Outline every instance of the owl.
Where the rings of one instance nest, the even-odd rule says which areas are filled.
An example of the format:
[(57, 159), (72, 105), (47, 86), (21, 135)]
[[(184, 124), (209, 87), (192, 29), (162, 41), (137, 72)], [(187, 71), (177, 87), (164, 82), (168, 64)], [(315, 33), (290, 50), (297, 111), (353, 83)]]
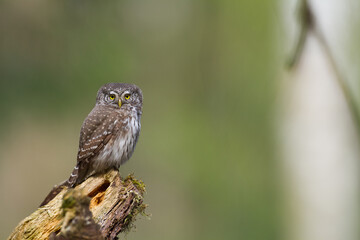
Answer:
[(141, 127), (140, 121), (142, 113), (142, 106), (143, 98), (141, 89), (134, 84), (120, 83), (109, 83), (104, 85), (98, 90), (96, 100), (95, 106), (83, 122), (80, 133), (80, 137), (77, 158), (77, 163), (70, 176), (69, 179), (57, 186), (55, 186), (42, 203), (41, 206), (46, 204), (60, 192), (63, 186), (70, 187), (74, 187), (82, 182), (88, 177), (98, 173), (104, 172), (112, 168), (118, 169), (124, 163), (129, 160), (135, 148), (139, 135)]

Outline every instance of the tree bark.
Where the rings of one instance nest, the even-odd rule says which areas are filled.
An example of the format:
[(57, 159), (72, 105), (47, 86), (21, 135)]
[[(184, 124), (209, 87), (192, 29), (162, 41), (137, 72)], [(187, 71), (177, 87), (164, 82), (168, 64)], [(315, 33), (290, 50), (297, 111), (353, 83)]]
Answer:
[(29, 216), (19, 223), (7, 240), (26, 239), (108, 239), (117, 239), (118, 234), (131, 228), (137, 214), (140, 213), (144, 214), (146, 206), (143, 202), (143, 195), (145, 191), (145, 186), (142, 181), (138, 181), (131, 175), (122, 180), (117, 170), (111, 170), (106, 173), (91, 177), (73, 189), (64, 188), (56, 197), (47, 204), (39, 208)]

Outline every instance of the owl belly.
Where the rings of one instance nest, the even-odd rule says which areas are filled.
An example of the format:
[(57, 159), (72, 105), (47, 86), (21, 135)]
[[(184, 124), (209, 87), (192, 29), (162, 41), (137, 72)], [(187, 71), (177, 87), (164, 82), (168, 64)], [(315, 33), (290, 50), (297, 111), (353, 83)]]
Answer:
[(93, 171), (98, 172), (103, 171), (112, 168), (119, 168), (121, 164), (122, 164), (129, 160), (135, 148), (137, 140), (140, 130), (140, 122), (135, 118), (129, 118), (126, 127), (119, 134), (114, 136), (110, 141), (94, 160), (93, 163)]

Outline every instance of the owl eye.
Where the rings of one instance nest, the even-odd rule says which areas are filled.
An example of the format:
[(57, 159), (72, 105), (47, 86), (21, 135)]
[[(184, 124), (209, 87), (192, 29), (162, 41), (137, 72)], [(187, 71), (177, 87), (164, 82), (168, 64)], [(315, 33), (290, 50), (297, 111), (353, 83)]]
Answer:
[(114, 100), (116, 96), (114, 95), (116, 94), (110, 94), (109, 97), (110, 100)]
[(126, 100), (130, 99), (131, 94), (125, 94), (124, 97)]

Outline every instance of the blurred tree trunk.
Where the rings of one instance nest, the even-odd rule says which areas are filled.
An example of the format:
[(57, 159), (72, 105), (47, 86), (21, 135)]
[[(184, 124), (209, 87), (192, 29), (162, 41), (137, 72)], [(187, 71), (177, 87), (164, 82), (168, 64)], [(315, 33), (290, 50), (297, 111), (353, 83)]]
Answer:
[[(298, 48), (297, 60), (286, 77), (284, 99), (284, 116), (281, 128), (283, 145), (285, 178), (287, 193), (287, 210), (290, 210), (286, 217), (289, 231), (287, 239), (314, 240), (359, 239), (358, 231), (359, 209), (359, 150), (357, 114), (358, 110), (348, 82), (345, 78), (350, 75), (346, 65), (347, 61), (338, 61), (346, 58), (346, 47), (338, 43), (344, 42), (344, 31), (351, 32), (350, 26), (344, 24), (348, 21), (338, 21), (348, 18), (342, 2), (326, 1), (307, 1), (313, 16), (307, 23), (300, 17), (300, 24), (309, 24), (303, 35), (303, 48)], [(289, 2), (284, 2), (284, 12), (293, 18), (285, 22), (294, 21), (294, 8), (290, 7)], [(293, 26), (287, 25), (291, 31)], [(296, 42), (297, 35), (292, 42)]]

